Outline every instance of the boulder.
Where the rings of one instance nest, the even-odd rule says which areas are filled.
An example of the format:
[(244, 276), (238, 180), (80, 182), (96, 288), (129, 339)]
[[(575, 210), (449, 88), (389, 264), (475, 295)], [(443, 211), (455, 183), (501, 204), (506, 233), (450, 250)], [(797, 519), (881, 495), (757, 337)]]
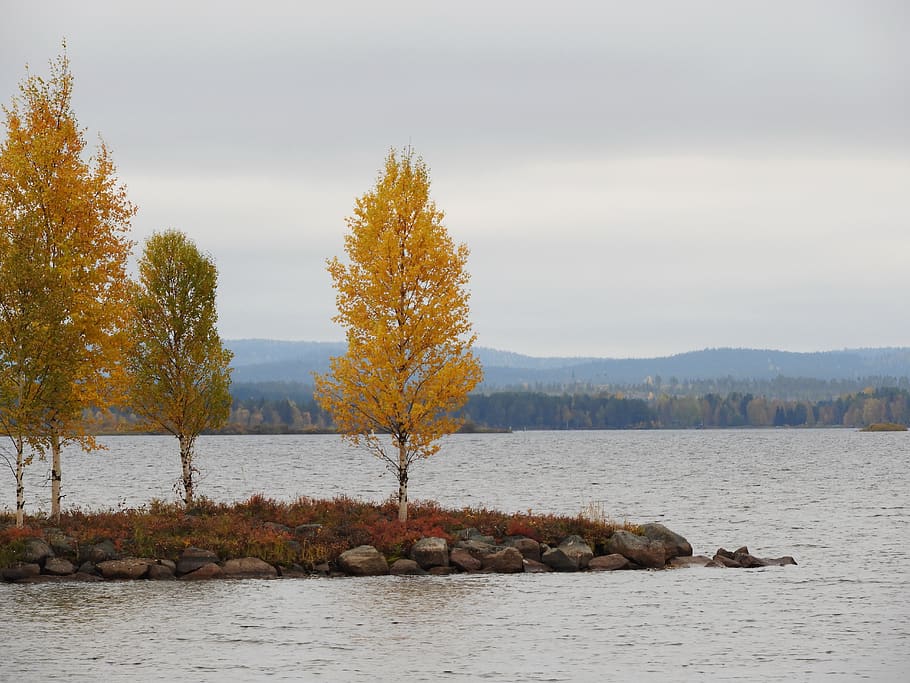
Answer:
[(94, 573), (87, 573), (80, 571), (66, 578), (72, 581), (89, 583), (87, 582), (103, 582), (104, 580), (102, 577)]
[(389, 568), (386, 558), (371, 545), (362, 545), (344, 552), (338, 558), (338, 567), (348, 575), (357, 576), (369, 576), (384, 575), (389, 573)]
[(98, 575), (97, 569), (95, 564), (90, 561), (85, 561), (78, 567), (77, 573), (82, 573), (89, 574)]
[(227, 560), (222, 567), (222, 573), (225, 578), (277, 578), (277, 571), (274, 566), (258, 558), (252, 557), (239, 558)]
[(438, 567), (433, 567), (426, 571), (427, 574), (437, 576), (444, 576), (454, 574), (458, 571), (455, 567), (451, 566), (436, 566)]
[(713, 557), (713, 561), (716, 565), (729, 568), (741, 568), (742, 566), (739, 562), (732, 558), (719, 552)]
[(691, 556), (693, 553), (690, 543), (682, 536), (672, 531), (663, 525), (658, 523), (650, 523), (642, 526), (642, 535), (654, 542), (662, 542), (667, 549), (667, 558), (682, 556)]
[(127, 558), (119, 560), (110, 560), (98, 563), (96, 566), (101, 575), (106, 579), (128, 579), (133, 580), (142, 578), (147, 574), (150, 561), (148, 560), (136, 558)]
[(457, 541), (455, 548), (465, 550), (477, 559), (483, 561), (483, 558), (502, 548), (483, 541), (472, 539), (468, 540)]
[(0, 576), (4, 581), (11, 582), (16, 582), (40, 575), (41, 571), (40, 565), (36, 563), (23, 563), (19, 562), (12, 566), (4, 568), (0, 571)]
[(88, 550), (87, 559), (95, 564), (105, 561), (119, 559), (120, 555), (117, 552), (113, 542), (109, 539), (105, 539), (91, 546)]
[(48, 541), (55, 555), (60, 556), (75, 556), (75, 550), (78, 546), (78, 542), (75, 538), (65, 535), (61, 530), (53, 530), (48, 532)]
[(162, 565), (169, 568), (172, 572), (176, 573), (176, 563), (169, 559), (158, 559), (156, 564)]
[(64, 558), (51, 557), (45, 561), (44, 572), (51, 575), (62, 576), (70, 575), (75, 573), (76, 569), (70, 561)]
[(778, 566), (797, 565), (797, 563), (793, 557), (789, 556), (785, 556), (778, 558), (764, 558), (764, 562), (765, 562), (767, 566)]
[(44, 539), (34, 537), (25, 539), (24, 544), (24, 550), (22, 557), (25, 563), (44, 565), (46, 559), (54, 556), (54, 552), (51, 547)]
[(524, 564), (524, 573), (545, 573), (553, 571), (550, 567), (538, 561), (525, 558), (523, 562)]
[(466, 549), (456, 547), (450, 553), (450, 564), (465, 572), (472, 572), (479, 571), (482, 567), (482, 561), (476, 557)]
[(570, 557), (561, 549), (557, 547), (546, 550), (541, 557), (541, 562), (547, 566), (552, 570), (560, 572), (571, 572), (578, 571), (578, 565), (576, 560)]
[(712, 562), (711, 558), (700, 555), (698, 556), (679, 556), (671, 558), (667, 563), (667, 566), (674, 568), (704, 567)]
[(172, 568), (164, 564), (150, 564), (148, 567), (148, 572), (146, 578), (150, 580), (175, 580), (175, 573)]
[(402, 558), (395, 561), (390, 567), (389, 572), (392, 575), (396, 575), (400, 576), (405, 575), (426, 575), (427, 573), (416, 560)]
[(608, 555), (598, 556), (591, 559), (588, 564), (589, 571), (612, 571), (628, 569), (630, 565), (629, 560), (621, 554), (615, 553)]
[(177, 574), (187, 574), (195, 571), (207, 564), (212, 563), (216, 563), (220, 560), (214, 552), (208, 550), (194, 547), (188, 547), (181, 553), (176, 564), (176, 570)]
[(481, 534), (476, 528), (469, 528), (457, 531), (455, 536), (462, 541), (476, 541), (480, 543), (484, 543), (490, 545), (494, 545), (496, 541), (494, 537)]
[(667, 557), (667, 550), (663, 542), (656, 541), (621, 530), (614, 531), (604, 546), (608, 554), (618, 553), (642, 567), (655, 568), (664, 567)]
[(767, 566), (766, 562), (760, 558), (755, 557), (748, 553), (736, 552), (734, 555), (734, 560), (739, 563), (742, 568), (757, 568)]
[(194, 571), (183, 575), (179, 577), (180, 580), (193, 581), (221, 578), (222, 574), (222, 570), (220, 566), (212, 562), (203, 565)]
[(538, 542), (530, 538), (523, 536), (515, 536), (504, 539), (503, 545), (517, 548), (524, 558), (535, 561), (540, 562), (541, 554), (541, 547)]
[(105, 562), (108, 560), (120, 560), (120, 554), (114, 546), (114, 542), (108, 539), (106, 539), (89, 547), (87, 559), (94, 564), (101, 562)]
[(483, 569), (498, 573), (516, 573), (524, 571), (524, 559), (519, 551), (513, 547), (506, 547), (488, 555), (483, 560)]
[(303, 524), (299, 525), (294, 528), (294, 533), (298, 536), (309, 539), (316, 537), (322, 528), (322, 524), (317, 524)]
[(449, 552), (448, 545), (445, 539), (436, 537), (428, 537), (418, 540), (412, 547), (410, 553), (410, 559), (414, 560), (422, 569), (427, 570), (436, 566), (448, 566), (449, 562)]

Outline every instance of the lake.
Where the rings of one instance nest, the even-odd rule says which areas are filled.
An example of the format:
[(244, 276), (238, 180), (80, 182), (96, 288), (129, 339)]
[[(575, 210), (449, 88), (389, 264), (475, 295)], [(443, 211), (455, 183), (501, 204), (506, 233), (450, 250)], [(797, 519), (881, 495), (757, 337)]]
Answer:
[[(342, 681), (431, 680), (550, 681), (699, 679), (904, 680), (910, 668), (910, 491), (905, 474), (910, 460), (910, 434), (828, 430), (549, 432), (453, 436), (445, 440), (440, 454), (412, 469), (411, 499), (434, 499), (445, 505), (575, 514), (593, 503), (615, 520), (658, 521), (687, 537), (697, 554), (746, 545), (757, 556), (794, 555), (800, 566), (744, 570), (697, 569), (586, 574), (482, 575), (223, 582), (0, 585), (0, 623), (6, 624), (0, 680), (335, 680)], [(331, 436), (202, 437), (198, 443), (199, 492), (216, 500), (239, 500), (258, 492), (277, 498), (350, 496), (381, 501), (396, 491), (395, 479), (375, 460)], [(172, 500), (179, 471), (176, 439), (132, 436), (104, 438), (109, 450), (101, 454), (64, 453), (64, 505), (97, 508), (139, 507), (153, 498)], [(49, 507), (48, 465), (36, 461), (28, 471), (28, 512)], [(10, 474), (0, 482), (0, 509), (14, 506), (14, 483)]]

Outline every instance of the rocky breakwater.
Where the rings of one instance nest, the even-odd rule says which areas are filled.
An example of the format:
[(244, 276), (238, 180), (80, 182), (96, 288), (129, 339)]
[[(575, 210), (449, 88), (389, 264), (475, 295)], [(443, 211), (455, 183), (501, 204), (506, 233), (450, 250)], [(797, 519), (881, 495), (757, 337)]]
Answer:
[(65, 581), (144, 580), (194, 580), (293, 577), (308, 576), (446, 575), (456, 573), (519, 573), (605, 571), (693, 567), (752, 568), (796, 564), (792, 557), (764, 558), (753, 556), (745, 546), (731, 552), (721, 548), (712, 556), (694, 555), (688, 540), (660, 524), (655, 523), (638, 526), (634, 532), (618, 529), (605, 539), (590, 543), (580, 536), (570, 535), (552, 546), (525, 536), (492, 537), (472, 528), (459, 531), (450, 539), (435, 537), (423, 538), (412, 544), (407, 557), (388, 558), (371, 545), (362, 545), (343, 552), (335, 559), (308, 570), (301, 566), (275, 566), (255, 557), (221, 558), (212, 551), (194, 547), (185, 548), (175, 559), (120, 557), (111, 541), (103, 541), (77, 550), (73, 539), (58, 537), (26, 539), (19, 558), (0, 571), (2, 581), (20, 583)]

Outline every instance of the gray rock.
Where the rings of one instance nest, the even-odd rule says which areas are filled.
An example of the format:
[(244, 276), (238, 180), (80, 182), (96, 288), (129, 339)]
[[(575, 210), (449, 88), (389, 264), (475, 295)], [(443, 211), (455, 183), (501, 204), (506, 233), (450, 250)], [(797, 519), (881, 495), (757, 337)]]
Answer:
[(219, 558), (214, 552), (204, 549), (193, 547), (189, 547), (182, 552), (176, 564), (176, 571), (178, 575), (187, 574), (195, 571), (207, 564), (219, 562)]
[(127, 559), (103, 561), (97, 564), (97, 569), (105, 579), (125, 579), (134, 580), (142, 578), (147, 574), (150, 562), (149, 560), (134, 558), (125, 558)]
[(89, 561), (85, 561), (78, 567), (77, 573), (82, 573), (89, 574), (98, 575), (97, 569), (95, 564)]
[(578, 564), (576, 560), (568, 556), (562, 549), (557, 547), (546, 550), (541, 557), (541, 562), (550, 568), (554, 571), (563, 572), (573, 572), (578, 571)]
[(317, 536), (321, 530), (323, 526), (322, 524), (302, 524), (294, 527), (294, 533), (299, 536), (306, 538), (313, 538)]
[(468, 528), (456, 532), (456, 536), (459, 540), (466, 541), (476, 541), (480, 543), (484, 543), (490, 545), (495, 545), (495, 539), (494, 537), (481, 534), (476, 528)]
[(390, 573), (386, 558), (371, 545), (363, 545), (343, 552), (338, 559), (338, 567), (347, 574), (354, 576), (369, 576), (384, 575)]
[(221, 578), (222, 574), (222, 569), (216, 564), (211, 562), (203, 565), (194, 571), (183, 575), (179, 577), (179, 580), (192, 581), (205, 580)]
[(518, 573), (524, 571), (524, 559), (519, 551), (513, 547), (506, 547), (498, 551), (488, 555), (483, 560), (483, 569), (492, 571), (498, 573)]
[(591, 559), (588, 565), (589, 571), (612, 571), (628, 569), (630, 565), (629, 560), (621, 554), (616, 553), (607, 555), (598, 556)]
[(89, 548), (87, 559), (95, 564), (105, 561), (119, 559), (120, 556), (111, 540), (105, 539), (93, 545)]
[(448, 545), (445, 539), (436, 537), (428, 537), (418, 540), (412, 547), (410, 553), (410, 559), (414, 560), (422, 569), (427, 570), (436, 566), (448, 566), (449, 562), (449, 552)]
[(426, 575), (427, 573), (416, 560), (402, 558), (395, 561), (391, 566), (389, 572), (392, 575)]
[(48, 532), (48, 541), (55, 555), (72, 557), (76, 554), (75, 550), (78, 546), (77, 540), (70, 536), (65, 535), (61, 530), (53, 530)]
[(465, 572), (474, 572), (479, 571), (482, 567), (482, 561), (476, 557), (466, 549), (456, 547), (450, 553), (450, 564)]
[(495, 552), (501, 548), (490, 543), (472, 539), (470, 540), (462, 540), (457, 542), (455, 548), (466, 551), (476, 558), (482, 561), (484, 557)]
[(574, 535), (566, 538), (561, 541), (558, 547), (561, 550), (571, 559), (576, 563), (578, 570), (583, 570), (587, 568), (589, 562), (594, 556), (593, 552), (585, 540), (581, 536)]
[(4, 568), (0, 571), (0, 576), (4, 581), (11, 582), (16, 582), (40, 575), (41, 571), (40, 565), (36, 563), (23, 563), (19, 562), (12, 566)]
[(59, 576), (64, 576), (74, 574), (76, 569), (70, 561), (64, 558), (50, 557), (45, 561), (44, 570), (47, 574)]
[(684, 537), (672, 531), (663, 525), (658, 523), (650, 523), (642, 526), (642, 532), (644, 536), (652, 541), (662, 542), (668, 551), (667, 558), (682, 556), (691, 556), (693, 553), (691, 545)]
[(667, 547), (661, 541), (653, 541), (645, 537), (636, 535), (623, 530), (616, 530), (604, 545), (608, 554), (618, 553), (642, 567), (655, 568), (663, 567), (667, 561)]
[(156, 564), (162, 565), (169, 568), (172, 572), (176, 573), (176, 564), (174, 561), (167, 559), (159, 559)]
[(275, 567), (258, 558), (252, 557), (239, 558), (227, 560), (222, 567), (222, 573), (225, 578), (277, 578), (277, 571)]
[(174, 570), (170, 567), (164, 564), (152, 564), (148, 566), (147, 579), (159, 581), (164, 580), (175, 580), (176, 578)]
[(700, 555), (698, 556), (679, 556), (668, 559), (667, 566), (674, 568), (704, 567), (708, 565), (712, 562), (711, 558)]
[(538, 561), (525, 558), (524, 561), (524, 573), (545, 573), (554, 571), (550, 567)]
[(54, 556), (54, 552), (49, 544), (44, 539), (32, 537), (34, 538), (27, 538), (24, 543), (24, 551), (22, 555), (24, 562), (43, 565), (46, 559)]
[(530, 538), (523, 536), (515, 536), (504, 539), (503, 545), (514, 547), (519, 550), (524, 558), (538, 562), (540, 562), (541, 556), (541, 548), (540, 543)]

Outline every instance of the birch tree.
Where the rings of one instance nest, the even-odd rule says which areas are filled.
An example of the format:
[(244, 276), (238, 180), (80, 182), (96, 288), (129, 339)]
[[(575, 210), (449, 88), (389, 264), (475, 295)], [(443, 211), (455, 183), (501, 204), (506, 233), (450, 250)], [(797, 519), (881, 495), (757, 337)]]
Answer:
[(429, 196), (430, 183), (427, 165), (409, 149), (399, 154), (391, 150), (374, 188), (356, 200), (353, 215), (347, 221), (349, 232), (345, 237), (346, 264), (333, 257), (327, 266), (334, 283), (338, 313), (334, 320), (345, 329), (348, 346), (346, 355), (332, 358), (330, 373), (316, 377), (316, 399), (331, 414), (344, 438), (365, 447), (397, 476), (400, 522), (407, 521), (409, 472), (413, 463), (439, 452), (438, 438), (456, 431), (461, 422), (453, 416), (482, 377), (481, 365), (471, 351), (475, 339), (468, 316), (467, 246), (454, 244), (443, 224), (443, 216)]

